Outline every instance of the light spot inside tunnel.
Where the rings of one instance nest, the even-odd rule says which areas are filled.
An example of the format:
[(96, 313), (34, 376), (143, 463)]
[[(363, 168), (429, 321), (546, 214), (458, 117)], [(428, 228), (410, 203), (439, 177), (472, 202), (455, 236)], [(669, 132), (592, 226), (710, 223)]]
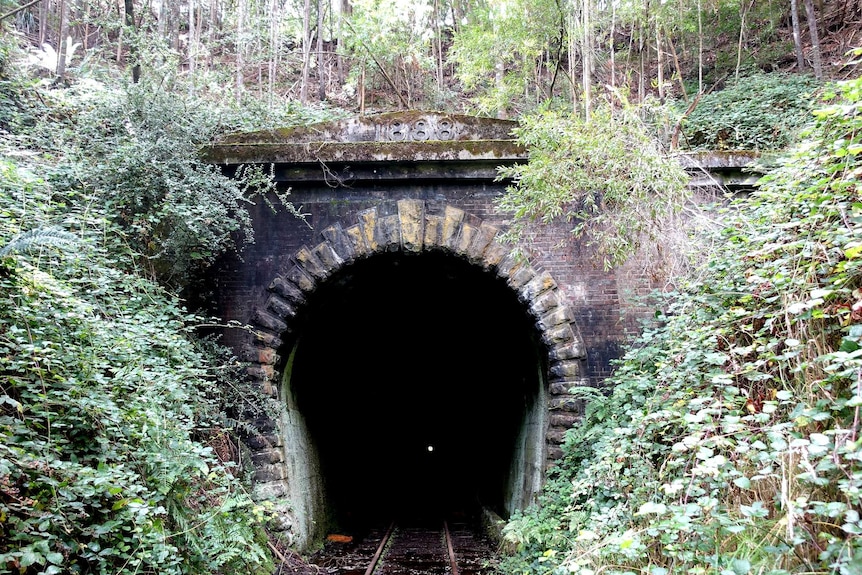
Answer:
[(472, 513), (482, 505), (504, 515), (512, 491), (513, 463), (522, 453), (518, 451), (525, 423), (537, 402), (545, 359), (532, 318), (503, 280), (451, 254), (428, 252), (421, 254), (383, 253), (341, 268), (311, 295), (296, 328), (297, 340), (290, 387), (319, 457), (329, 516), (327, 520), (340, 527), (396, 518), (406, 523), (446, 513)]

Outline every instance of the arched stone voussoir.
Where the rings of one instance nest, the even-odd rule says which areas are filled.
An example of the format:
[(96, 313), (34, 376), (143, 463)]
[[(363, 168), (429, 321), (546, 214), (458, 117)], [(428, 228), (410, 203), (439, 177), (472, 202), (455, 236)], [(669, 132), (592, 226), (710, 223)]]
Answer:
[(530, 302), (529, 297), (530, 293), (523, 290), (526, 285), (536, 277), (537, 273), (529, 264), (521, 262), (509, 272), (506, 278), (507, 283), (516, 290), (520, 299), (525, 302)]
[(484, 255), (496, 236), (500, 232), (498, 227), (483, 222), (475, 229), (470, 242), (466, 247), (465, 254), (468, 260), (474, 263), (481, 264), (484, 262)]
[(558, 380), (562, 379), (567, 380), (572, 378), (576, 378), (582, 375), (582, 363), (576, 359), (567, 360), (553, 362), (550, 368), (550, 376), (552, 380)]
[(570, 325), (574, 323), (575, 319), (568, 307), (564, 306), (560, 306), (551, 311), (543, 314), (534, 314), (538, 317), (537, 324), (543, 331), (561, 325)]
[(301, 305), (305, 303), (305, 293), (298, 285), (286, 277), (282, 276), (276, 276), (270, 283), (268, 287), (269, 291), (279, 295), (286, 300), (296, 305)]
[(312, 252), (317, 258), (320, 263), (323, 267), (324, 273), (324, 279), (333, 270), (339, 268), (344, 262), (343, 258), (341, 258), (328, 240), (324, 240), (313, 248)]
[(377, 251), (378, 245), (376, 237), (376, 233), (378, 214), (378, 209), (375, 207), (359, 212), (358, 217), (359, 235), (365, 248), (365, 254)]
[(556, 282), (550, 274), (546, 271), (542, 271), (541, 273), (537, 273), (524, 284), (520, 290), (521, 297), (526, 301), (531, 303), (540, 296), (550, 291), (556, 291), (558, 287)]
[(468, 250), (478, 230), (478, 226), (467, 222), (462, 222), (459, 233), (453, 245), (453, 251), (458, 254), (469, 259), (469, 255)]
[(444, 210), (442, 224), (440, 243), (441, 246), (452, 250), (456, 250), (456, 243), (459, 237), (466, 213), (464, 210), (446, 204)]
[(314, 249), (310, 249), (306, 246), (302, 246), (294, 255), (293, 258), (299, 267), (315, 280), (325, 279), (328, 275), (326, 265), (320, 259)]
[(420, 252), (423, 250), (425, 238), (425, 228), (426, 220), (425, 215), (426, 209), (424, 201), (417, 200), (404, 199), (397, 201), (399, 226), (399, 236), (401, 248), (406, 251), (411, 252)]
[(283, 277), (298, 288), (304, 293), (311, 293), (315, 288), (317, 283), (315, 278), (310, 274), (300, 265), (292, 265), (285, 273)]
[(586, 355), (585, 348), (582, 341), (577, 336), (571, 341), (561, 342), (551, 347), (549, 355), (549, 359), (554, 360), (579, 359), (586, 359)]
[(398, 214), (393, 214), (377, 219), (375, 230), (375, 243), (377, 247), (376, 251), (395, 252), (403, 250), (401, 236), (401, 221)]
[(423, 250), (442, 250), (446, 248), (442, 242), (442, 230), (444, 217), (441, 215), (429, 214), (426, 209), (424, 227), (423, 246)]
[(267, 300), (265, 304), (266, 311), (279, 318), (287, 324), (296, 314), (296, 308), (291, 302), (277, 294), (273, 292)]
[(358, 254), (357, 246), (353, 237), (344, 230), (339, 222), (322, 230), (321, 234), (334, 252), (339, 257), (342, 262), (352, 261)]
[(498, 271), (501, 263), (511, 252), (511, 248), (498, 241), (495, 236), (484, 251), (482, 256), (481, 265), (486, 269)]

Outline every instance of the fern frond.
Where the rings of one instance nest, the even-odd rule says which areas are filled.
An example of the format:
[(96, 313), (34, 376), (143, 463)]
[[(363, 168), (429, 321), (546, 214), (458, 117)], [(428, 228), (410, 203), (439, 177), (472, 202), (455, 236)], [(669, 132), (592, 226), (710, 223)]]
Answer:
[(599, 401), (607, 398), (601, 390), (594, 387), (578, 385), (569, 388), (568, 392), (578, 399), (583, 399), (597, 401)]
[(66, 249), (71, 248), (73, 244), (77, 244), (79, 240), (77, 236), (58, 227), (43, 227), (24, 232), (11, 239), (7, 245), (0, 249), (0, 257), (4, 257), (15, 252), (32, 252), (41, 247), (50, 246)]

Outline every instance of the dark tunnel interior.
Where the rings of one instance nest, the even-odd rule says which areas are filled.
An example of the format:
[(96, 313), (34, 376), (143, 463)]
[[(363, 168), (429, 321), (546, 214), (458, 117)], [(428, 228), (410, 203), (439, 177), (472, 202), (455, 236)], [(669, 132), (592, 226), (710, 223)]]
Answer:
[(504, 515), (504, 499), (518, 435), (528, 410), (537, 400), (545, 360), (534, 322), (512, 289), (493, 274), (451, 254), (428, 252), (420, 254), (384, 253), (350, 264), (322, 283), (309, 298), (299, 322), (289, 386), (318, 452), (333, 526), (346, 529), (397, 518), (401, 524), (436, 519), (445, 514), (473, 513), (482, 505)]

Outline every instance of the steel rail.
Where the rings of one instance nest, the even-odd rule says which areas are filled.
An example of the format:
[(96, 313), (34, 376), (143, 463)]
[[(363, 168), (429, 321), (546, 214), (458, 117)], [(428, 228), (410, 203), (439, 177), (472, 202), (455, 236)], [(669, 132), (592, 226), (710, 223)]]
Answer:
[(377, 565), (386, 545), (391, 537), (395, 526), (395, 521), (393, 520), (377, 549), (364, 575), (372, 575), (373, 572)]
[(451, 569), (451, 575), (459, 575), (457, 564), (454, 552), (452, 540), (448, 526), (447, 522), (445, 520), (443, 524), (448, 551), (449, 561)]
[[(364, 574), (365, 575), (372, 575), (380, 562), (386, 550), (387, 545), (392, 538), (396, 527), (396, 523), (393, 519), (386, 532), (378, 546)], [(448, 575), (459, 575), (459, 571), (455, 554), (453, 540), (447, 522), (443, 521), (443, 531), (445, 539), (447, 551), (447, 557), (451, 571)]]

